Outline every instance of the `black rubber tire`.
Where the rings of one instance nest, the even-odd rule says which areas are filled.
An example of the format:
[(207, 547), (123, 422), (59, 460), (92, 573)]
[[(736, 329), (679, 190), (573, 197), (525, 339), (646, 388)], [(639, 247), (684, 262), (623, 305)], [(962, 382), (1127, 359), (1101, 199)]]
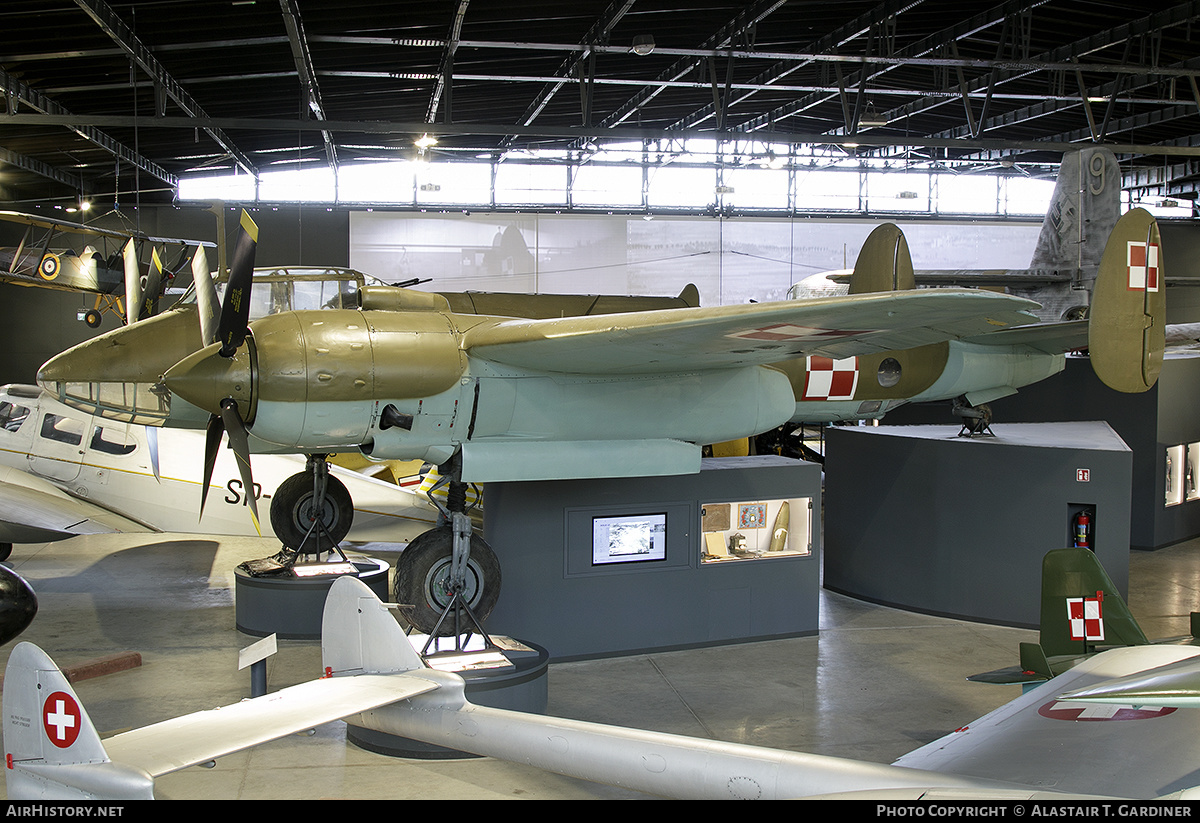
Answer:
[[(315, 518), (312, 511), (313, 481), (311, 474), (303, 472), (291, 476), (279, 486), (270, 503), (270, 518), (272, 529), (286, 548), (300, 551), (301, 545)], [(322, 517), (326, 532), (318, 530), (303, 547), (305, 555), (328, 551), (341, 542), (349, 531), (353, 518), (353, 504), (350, 494), (342, 482), (330, 474), (327, 479), (324, 510)]]
[(0, 542), (0, 561), (7, 560), (11, 555), (13, 548), (13, 543), (9, 542)]
[(87, 326), (91, 328), (99, 328), (102, 322), (102, 315), (97, 310), (87, 310), (84, 315), (84, 321)]
[[(453, 532), (451, 527), (444, 526), (423, 533), (407, 545), (396, 562), (392, 591), (394, 603), (413, 606), (411, 619), (415, 628), (425, 634), (431, 634), (451, 598), (442, 585), (448, 575), (452, 558)], [(482, 623), (492, 611), (499, 597), (501, 578), (500, 564), (490, 546), (478, 534), (472, 533), (464, 598), (472, 613)], [(454, 634), (453, 617), (448, 617), (439, 632), (440, 637)], [(406, 618), (410, 610), (404, 610)]]

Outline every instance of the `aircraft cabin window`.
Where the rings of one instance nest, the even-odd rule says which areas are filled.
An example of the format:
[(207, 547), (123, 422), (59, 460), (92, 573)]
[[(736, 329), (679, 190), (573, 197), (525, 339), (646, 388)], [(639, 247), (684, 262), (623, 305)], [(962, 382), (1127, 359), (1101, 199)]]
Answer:
[(0, 403), (0, 427), (11, 432), (17, 432), (30, 413), (30, 409), (7, 401), (4, 401)]
[(71, 445), (81, 445), (83, 437), (84, 424), (77, 420), (53, 414), (47, 413), (43, 419), (40, 433), (42, 437)]
[(137, 443), (124, 433), (118, 430), (96, 426), (89, 447), (100, 452), (115, 455), (124, 455), (132, 453), (136, 448)]

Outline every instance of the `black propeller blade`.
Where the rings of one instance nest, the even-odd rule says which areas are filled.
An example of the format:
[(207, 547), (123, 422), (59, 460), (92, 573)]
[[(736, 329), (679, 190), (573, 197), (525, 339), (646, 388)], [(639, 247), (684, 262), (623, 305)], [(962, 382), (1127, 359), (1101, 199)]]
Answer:
[(254, 262), (259, 228), (243, 209), (240, 222), (241, 231), (237, 239), (221, 313), (216, 342), (221, 343), (221, 356), (231, 357), (244, 340), (247, 333)]
[(204, 473), (202, 485), (202, 496), (200, 508), (200, 516), (202, 517), (205, 504), (224, 430), (224, 423), (221, 415), (211, 414), (207, 424), (204, 463)]
[[(225, 296), (220, 306), (214, 342), (221, 343), (220, 355), (231, 358), (246, 339), (248, 332), (250, 298), (258, 233), (258, 227), (243, 209)], [(223, 433), (227, 433), (230, 447), (234, 452), (255, 529), (261, 536), (261, 531), (249, 457), (247, 430), (236, 401), (232, 398), (221, 400), (221, 413), (211, 415), (207, 427), (201, 509), (202, 515)], [(199, 247), (193, 261), (193, 270), (203, 337), (207, 345), (211, 333), (211, 315), (217, 310), (215, 294), (202, 251)]]

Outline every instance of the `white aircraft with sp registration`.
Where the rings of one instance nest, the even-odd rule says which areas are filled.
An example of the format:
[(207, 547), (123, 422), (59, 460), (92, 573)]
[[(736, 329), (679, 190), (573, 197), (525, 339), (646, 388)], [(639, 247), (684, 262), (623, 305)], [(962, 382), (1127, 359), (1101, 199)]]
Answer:
[[(11, 800), (98, 800), (153, 799), (154, 778), (342, 718), (353, 725), (468, 753), (514, 761), (561, 774), (667, 797), (693, 799), (783, 799), (820, 798), (952, 801), (991, 799), (1056, 801), (1123, 797), (1189, 800), (1199, 797), (1191, 754), (1199, 715), (1189, 712), (1123, 710), (1104, 713), (1118, 722), (1081, 722), (1082, 708), (1062, 697), (1068, 691), (1096, 690), (1115, 679), (1167, 665), (1198, 667), (1200, 648), (1144, 646), (1105, 651), (979, 720), (913, 752), (891, 765), (674, 735), (479, 706), (466, 699), (461, 676), (427, 667), (387, 606), (360, 580), (346, 575), (332, 584), (324, 611), (321, 678), (229, 706), (180, 717), (101, 740), (74, 690), (41, 648), (23, 641), (12, 650), (6, 671), (3, 702), (7, 797)], [(1129, 768), (1130, 757), (1142, 757), (1147, 768)]]
[[(249, 509), (250, 498), (230, 451), (218, 453), (211, 491), (214, 501), (198, 520), (195, 502), (205, 442), (204, 433), (181, 429), (157, 429), (94, 417), (61, 404), (38, 387), (11, 385), (0, 387), (0, 553), (6, 558), (13, 542), (45, 542), (82, 534), (122, 532), (178, 532), (253, 536), (259, 533)], [(331, 473), (340, 480), (322, 513), (323, 524), (340, 534), (347, 525), (349, 541), (404, 543), (437, 524), (438, 511), (416, 483), (402, 486), (333, 465)], [(253, 497), (269, 499), (286, 483), (303, 483), (303, 456), (263, 454), (257, 458)], [(308, 510), (297, 505), (287, 521), (271, 520), (280, 539), (298, 544), (312, 525)], [(338, 489), (349, 489), (354, 501), (333, 499)], [(311, 490), (296, 497), (302, 501), (311, 496)]]

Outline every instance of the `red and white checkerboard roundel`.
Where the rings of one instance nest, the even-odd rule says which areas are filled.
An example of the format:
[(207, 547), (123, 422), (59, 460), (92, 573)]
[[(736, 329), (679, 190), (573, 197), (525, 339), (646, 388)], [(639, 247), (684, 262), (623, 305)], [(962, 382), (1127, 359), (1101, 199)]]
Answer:
[(802, 400), (826, 401), (831, 400), (853, 400), (858, 378), (858, 357), (835, 360), (827, 357), (809, 356), (806, 360), (806, 377)]
[(59, 691), (50, 695), (43, 704), (42, 719), (45, 733), (52, 744), (60, 748), (67, 748), (73, 744), (77, 738), (81, 727), (81, 712), (75, 699), (69, 694)]
[(1145, 242), (1129, 241), (1127, 245), (1128, 290), (1158, 292), (1160, 283), (1159, 245), (1155, 244), (1149, 244)]
[(1071, 640), (1086, 641), (1104, 641), (1104, 628), (1102, 616), (1102, 593), (1098, 591), (1096, 597), (1066, 598)]

